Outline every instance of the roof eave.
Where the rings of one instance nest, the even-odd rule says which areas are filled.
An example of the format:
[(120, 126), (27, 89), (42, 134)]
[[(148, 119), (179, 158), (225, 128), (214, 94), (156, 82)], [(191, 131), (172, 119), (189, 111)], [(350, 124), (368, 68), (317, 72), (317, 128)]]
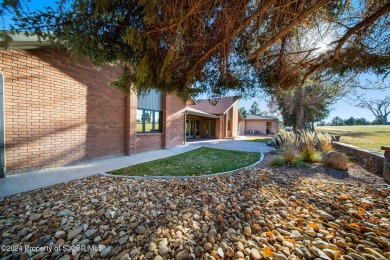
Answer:
[(50, 42), (46, 42), (26, 41), (12, 41), (7, 43), (3, 41), (1, 42), (0, 43), (0, 49), (7, 50), (18, 50), (33, 49), (37, 49), (54, 47)]
[(210, 118), (217, 119), (220, 117), (212, 114), (205, 113), (201, 113), (189, 110), (186, 110), (188, 114), (193, 115), (205, 117)]

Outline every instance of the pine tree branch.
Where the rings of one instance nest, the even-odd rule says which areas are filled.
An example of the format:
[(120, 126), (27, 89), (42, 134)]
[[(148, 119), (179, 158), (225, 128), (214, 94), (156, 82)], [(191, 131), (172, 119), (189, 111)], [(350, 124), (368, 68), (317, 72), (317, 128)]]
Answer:
[[(390, 2), (383, 6), (378, 10), (374, 13), (357, 24), (351, 28), (347, 30), (347, 32), (337, 41), (330, 44), (339, 43), (334, 50), (332, 55), (323, 61), (313, 66), (305, 75), (303, 79), (303, 82), (312, 74), (331, 62), (339, 58), (341, 49), (349, 38), (357, 33), (362, 29), (372, 24), (384, 15), (390, 12)], [(319, 61), (324, 56), (319, 56), (318, 59)]]
[(247, 27), (253, 20), (261, 15), (266, 11), (274, 4), (276, 3), (276, 0), (271, 0), (265, 4), (249, 17), (238, 27), (230, 33), (224, 38), (218, 42), (204, 53), (195, 63), (190, 70), (189, 74), (190, 76), (195, 69), (203, 62), (214, 52), (221, 46), (230, 41), (232, 37), (236, 35), (241, 31)]
[(331, 0), (321, 0), (300, 15), (300, 16), (285, 27), (278, 33), (274, 36), (270, 38), (267, 42), (253, 53), (248, 56), (248, 59), (251, 60), (256, 58), (261, 54), (264, 52), (271, 46), (280, 39), (285, 36), (290, 32), (297, 26), (303, 22), (304, 20), (324, 6), (324, 5), (330, 1)]

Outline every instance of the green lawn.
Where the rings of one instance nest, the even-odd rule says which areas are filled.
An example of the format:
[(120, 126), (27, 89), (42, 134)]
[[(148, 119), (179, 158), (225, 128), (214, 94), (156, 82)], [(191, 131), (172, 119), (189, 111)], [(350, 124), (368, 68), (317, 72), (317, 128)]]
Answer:
[(349, 144), (359, 147), (382, 153), (385, 152), (381, 148), (381, 146), (390, 146), (390, 125), (370, 125), (366, 126), (330, 126), (316, 127), (316, 131), (326, 132), (337, 135), (341, 135), (340, 141)]
[(265, 138), (253, 136), (254, 137), (245, 137), (247, 138), (243, 140), (245, 141), (256, 142), (261, 142), (266, 143), (272, 140), (273, 139), (267, 138)]
[(259, 154), (251, 152), (242, 152), (202, 147), (192, 151), (166, 158), (144, 163), (121, 169), (109, 172), (110, 174), (132, 176), (195, 176), (209, 174), (213, 174), (237, 169), (254, 164), (259, 160)]

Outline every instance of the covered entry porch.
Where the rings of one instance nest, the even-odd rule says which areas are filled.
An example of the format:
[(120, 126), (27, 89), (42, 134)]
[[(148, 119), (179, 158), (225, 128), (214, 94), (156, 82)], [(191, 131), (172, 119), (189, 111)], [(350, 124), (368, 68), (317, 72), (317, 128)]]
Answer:
[(186, 141), (189, 140), (193, 140), (201, 138), (213, 139), (216, 138), (216, 126), (220, 119), (220, 117), (215, 115), (210, 114), (191, 108), (187, 108), (186, 112), (185, 123), (185, 137)]

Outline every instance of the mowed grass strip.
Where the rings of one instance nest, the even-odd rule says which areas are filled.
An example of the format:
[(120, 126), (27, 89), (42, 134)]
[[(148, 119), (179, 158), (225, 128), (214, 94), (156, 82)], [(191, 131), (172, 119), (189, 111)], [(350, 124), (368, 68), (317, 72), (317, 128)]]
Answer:
[(166, 158), (136, 165), (109, 172), (110, 174), (128, 176), (196, 176), (208, 174), (214, 174), (233, 170), (245, 167), (253, 164), (259, 160), (261, 156), (257, 153), (251, 152), (243, 152), (203, 147), (192, 151)]
[(271, 138), (267, 138), (251, 137), (246, 137), (248, 138), (244, 139), (244, 141), (257, 142), (267, 143), (268, 142), (272, 140)]
[(316, 129), (317, 132), (327, 132), (331, 134), (337, 135), (341, 135), (341, 142), (349, 144), (366, 149), (382, 153), (385, 152), (381, 148), (381, 146), (390, 146), (390, 125), (368, 125), (366, 126), (317, 126)]

